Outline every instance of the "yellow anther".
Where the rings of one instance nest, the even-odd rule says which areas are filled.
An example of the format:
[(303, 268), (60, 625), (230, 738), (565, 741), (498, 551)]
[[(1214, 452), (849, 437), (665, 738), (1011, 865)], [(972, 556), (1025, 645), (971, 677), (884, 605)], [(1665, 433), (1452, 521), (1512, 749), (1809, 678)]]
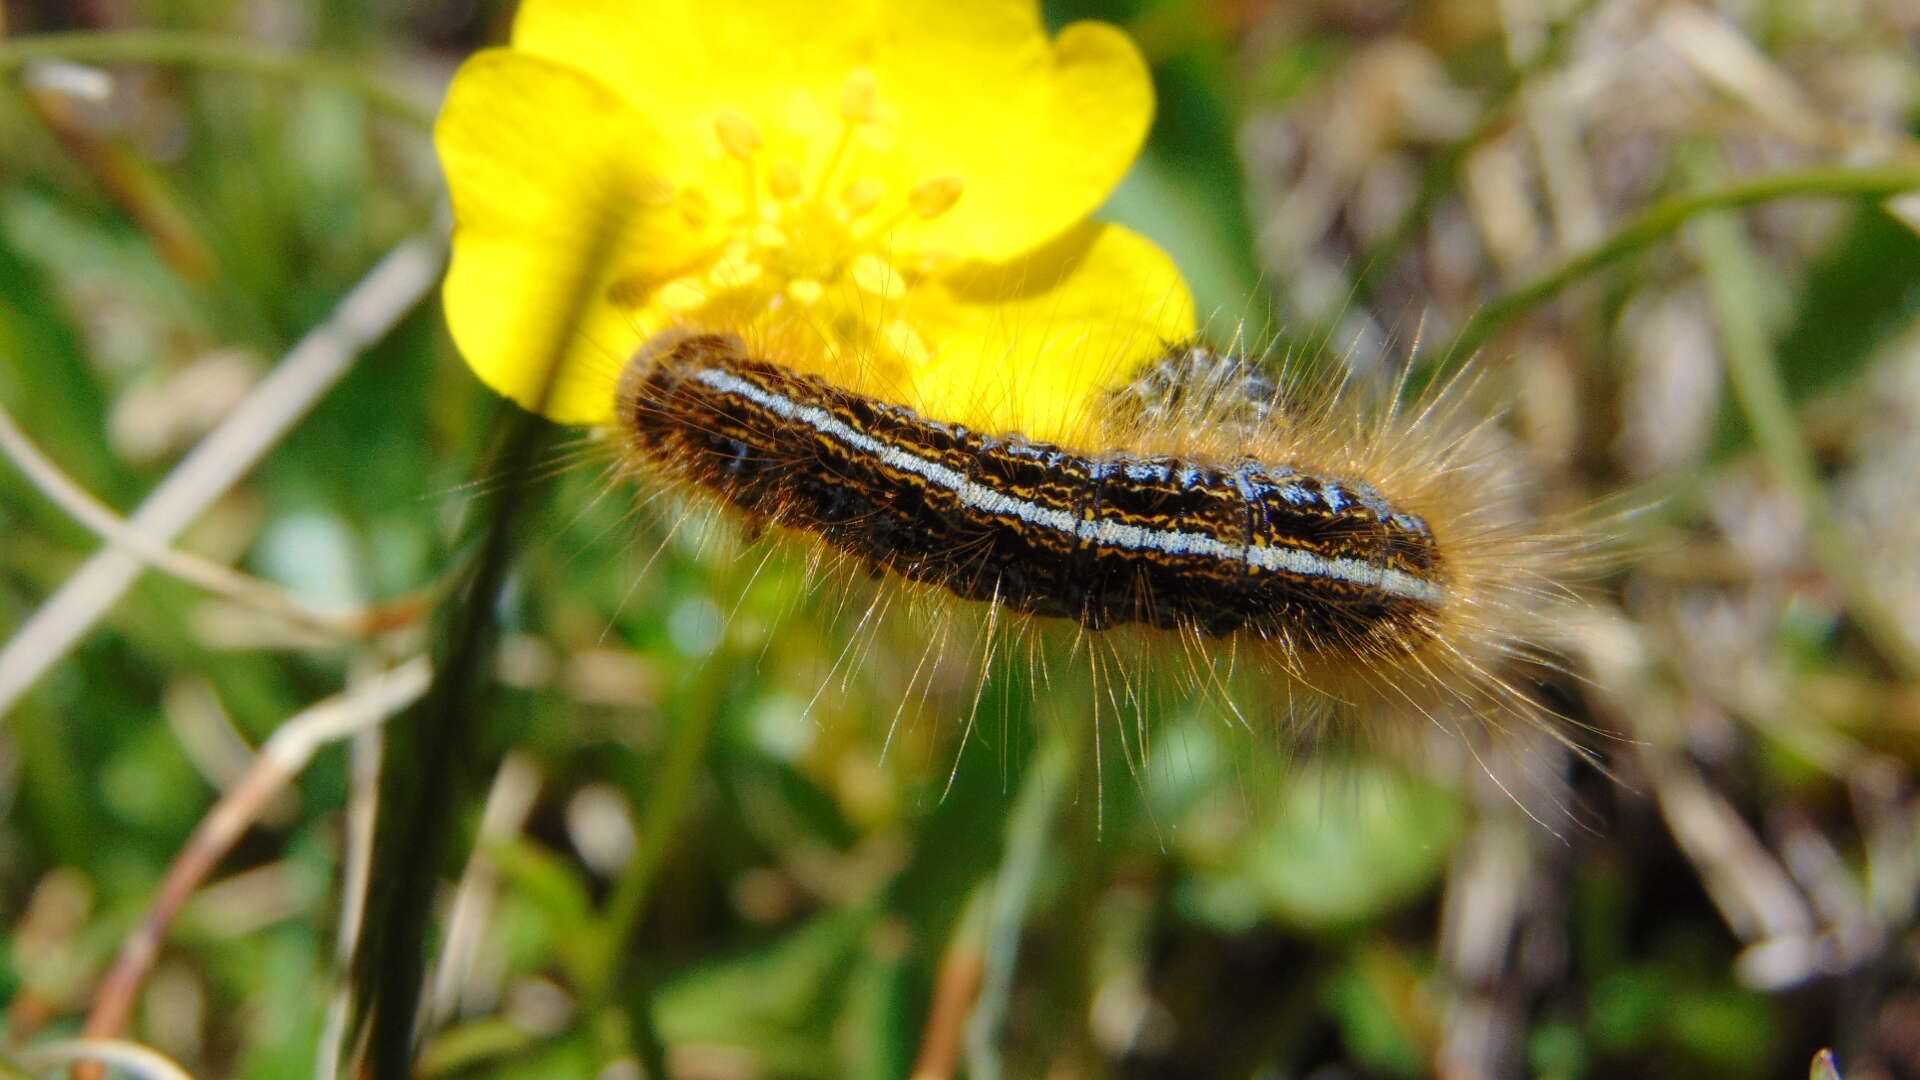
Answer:
[(728, 108), (720, 111), (714, 118), (715, 130), (724, 149), (738, 159), (747, 160), (763, 146), (764, 141), (760, 131), (753, 121), (737, 110)]
[(786, 294), (793, 300), (803, 306), (811, 306), (819, 301), (824, 293), (824, 287), (820, 282), (810, 279), (795, 279), (786, 286)]
[(730, 254), (717, 261), (708, 273), (708, 281), (716, 288), (723, 290), (740, 288), (752, 283), (762, 275), (763, 269), (759, 263), (742, 255)]
[(959, 201), (964, 189), (963, 181), (958, 176), (948, 175), (926, 181), (916, 186), (908, 195), (908, 200), (914, 211), (923, 219), (931, 219), (946, 213)]
[(704, 305), (708, 299), (708, 291), (697, 281), (690, 278), (678, 278), (662, 286), (654, 297), (655, 302), (661, 309), (675, 313), (691, 311)]
[(781, 248), (787, 245), (788, 239), (783, 231), (772, 223), (762, 222), (754, 227), (750, 234), (754, 243), (762, 248)]
[(883, 337), (889, 348), (904, 361), (911, 365), (923, 365), (932, 359), (932, 354), (925, 341), (914, 329), (902, 320), (894, 320), (884, 328)]
[(858, 217), (873, 209), (886, 195), (885, 183), (875, 178), (867, 177), (853, 181), (843, 191), (843, 202), (849, 214), (854, 217)]
[(769, 171), (767, 180), (769, 190), (777, 199), (788, 200), (797, 197), (804, 189), (804, 181), (797, 166), (790, 160), (782, 159), (775, 162)]
[(854, 258), (848, 272), (855, 284), (864, 291), (883, 299), (895, 299), (903, 295), (906, 287), (904, 281), (895, 269), (877, 255), (865, 253)]
[(872, 123), (877, 117), (877, 84), (873, 73), (868, 68), (856, 68), (847, 77), (843, 85), (840, 108), (843, 118), (851, 124), (858, 125)]

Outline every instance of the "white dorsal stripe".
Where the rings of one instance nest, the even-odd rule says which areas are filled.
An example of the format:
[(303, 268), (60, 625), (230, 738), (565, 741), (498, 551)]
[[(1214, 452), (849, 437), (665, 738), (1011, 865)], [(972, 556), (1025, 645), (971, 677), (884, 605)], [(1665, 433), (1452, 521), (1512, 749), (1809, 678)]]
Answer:
[(1100, 518), (1085, 521), (1069, 513), (1008, 494), (971, 480), (956, 470), (859, 431), (826, 410), (768, 390), (722, 369), (702, 368), (691, 373), (692, 380), (720, 393), (739, 397), (782, 418), (799, 421), (854, 450), (873, 456), (887, 466), (918, 476), (953, 493), (963, 505), (993, 516), (1007, 517), (1072, 536), (1096, 546), (1132, 551), (1153, 551), (1176, 556), (1198, 556), (1243, 563), (1264, 570), (1337, 581), (1438, 607), (1445, 595), (1439, 584), (1394, 568), (1352, 558), (1329, 558), (1300, 547), (1233, 544), (1206, 533), (1151, 528)]

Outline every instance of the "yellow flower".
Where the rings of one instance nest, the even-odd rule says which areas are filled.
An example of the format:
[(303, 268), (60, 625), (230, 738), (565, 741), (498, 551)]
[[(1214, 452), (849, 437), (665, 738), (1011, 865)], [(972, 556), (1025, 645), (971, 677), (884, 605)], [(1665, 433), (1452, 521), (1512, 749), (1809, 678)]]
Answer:
[[(1146, 66), (1126, 37), (1105, 23), (1077, 22), (1049, 41), (1033, 0), (525, 0), (509, 47), (476, 54), (455, 78), (436, 133), (454, 202), (457, 232), (444, 298), (453, 335), (466, 360), (488, 385), (565, 423), (608, 421), (619, 367), (648, 336), (673, 325), (733, 330), (777, 348), (780, 361), (958, 422), (1058, 438), (1081, 429), (1093, 396), (1195, 325), (1190, 297), (1174, 266), (1152, 243), (1122, 228), (1088, 221), (1136, 156), (1153, 111)], [(570, 324), (577, 332), (549, 379), (556, 337)]]

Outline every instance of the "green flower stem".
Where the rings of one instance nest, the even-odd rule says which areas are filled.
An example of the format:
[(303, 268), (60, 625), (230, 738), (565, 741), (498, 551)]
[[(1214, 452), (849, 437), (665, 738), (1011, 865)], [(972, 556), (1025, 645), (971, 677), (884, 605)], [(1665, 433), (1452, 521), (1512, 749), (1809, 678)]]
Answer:
[(633, 947), (632, 939), (646, 911), (661, 866), (680, 829), (697, 778), (704, 767), (731, 674), (738, 670), (734, 653), (724, 649), (706, 658), (673, 723), (668, 748), (654, 773), (639, 827), (636, 845), (606, 905), (596, 933), (598, 944), (591, 957), (594, 966), (583, 974), (584, 1015), (605, 1019), (609, 1005), (615, 1005), (626, 1015), (614, 1039), (602, 1028), (600, 1041), (608, 1052), (630, 1051), (638, 1056), (649, 1075), (665, 1075), (664, 1049), (653, 1026), (651, 990), (643, 985), (621, 988), (620, 981)]
[(427, 131), (434, 122), (434, 110), (372, 75), (361, 64), (271, 47), (243, 39), (191, 32), (143, 29), (43, 34), (0, 40), (0, 75), (36, 60), (63, 60), (84, 63), (140, 63), (230, 70), (272, 80), (331, 84), (354, 93), (372, 107)]
[[(695, 781), (705, 762), (722, 694), (721, 680), (704, 674), (689, 703), (673, 721), (670, 743), (657, 769), (642, 817), (637, 844), (607, 905), (602, 926), (604, 970), (597, 981), (610, 985), (619, 958), (630, 948), (631, 938), (643, 915), (658, 871), (682, 819)], [(732, 670), (726, 658), (715, 656), (705, 661), (710, 672)]]
[[(1908, 680), (1920, 680), (1920, 646), (1876, 588), (1868, 569), (1846, 536), (1805, 441), (1772, 353), (1761, 303), (1761, 269), (1738, 219), (1732, 215), (1715, 213), (1702, 217), (1692, 228), (1718, 329), (1731, 389), (1764, 460), (1806, 516), (1815, 555), (1825, 572), (1839, 587), (1856, 622), (1886, 660)], [(1745, 205), (1744, 200), (1714, 206)]]
[(1015, 965), (1028, 911), (1059, 813), (1088, 743), (1084, 730), (1094, 721), (1062, 716), (1044, 726), (1045, 736), (1010, 813), (1005, 854), (989, 900), (985, 938), (986, 951), (981, 986), (965, 1035), (968, 1075), (976, 1080), (998, 1080), (1002, 1073), (999, 1046), (1009, 1009)]
[(1449, 344), (1437, 354), (1437, 368), (1449, 368), (1477, 352), (1503, 327), (1549, 300), (1574, 281), (1644, 249), (1700, 215), (1714, 211), (1739, 208), (1789, 197), (1804, 196), (1884, 198), (1920, 189), (1920, 168), (1857, 169), (1822, 168), (1803, 171), (1784, 172), (1702, 193), (1679, 196), (1655, 204), (1615, 232), (1607, 241), (1491, 301), (1473, 315)]

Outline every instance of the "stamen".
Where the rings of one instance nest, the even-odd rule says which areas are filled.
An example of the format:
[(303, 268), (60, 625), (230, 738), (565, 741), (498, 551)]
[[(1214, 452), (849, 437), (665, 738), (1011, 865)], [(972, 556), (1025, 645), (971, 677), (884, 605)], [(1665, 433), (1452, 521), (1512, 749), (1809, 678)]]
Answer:
[(931, 360), (932, 354), (925, 341), (912, 327), (902, 320), (894, 320), (885, 327), (883, 334), (886, 344), (898, 355), (910, 365), (923, 365)]
[(855, 68), (847, 77), (843, 85), (841, 101), (841, 115), (851, 125), (860, 125), (874, 122), (877, 117), (877, 82), (871, 70), (866, 68)]
[(769, 170), (768, 179), (768, 188), (775, 198), (782, 200), (790, 200), (798, 196), (805, 187), (798, 168), (791, 160), (782, 159), (775, 162)]
[(755, 244), (764, 248), (781, 248), (787, 245), (788, 239), (784, 232), (772, 223), (762, 222), (754, 227), (750, 235)]
[(843, 202), (851, 218), (858, 218), (871, 210), (885, 197), (886, 189), (884, 182), (872, 177), (866, 177), (857, 180), (847, 186), (843, 194)]
[(724, 150), (743, 164), (745, 188), (745, 214), (749, 219), (757, 214), (759, 205), (758, 189), (753, 156), (765, 143), (757, 126), (740, 111), (730, 108), (724, 108), (716, 114), (714, 121), (715, 129)]
[(738, 110), (727, 108), (717, 113), (714, 120), (715, 130), (724, 149), (731, 155), (743, 161), (748, 161), (764, 144), (764, 140), (758, 128), (751, 120)]
[(693, 278), (678, 278), (663, 285), (655, 295), (655, 303), (663, 310), (674, 313), (683, 313), (697, 309), (705, 304), (709, 298), (706, 288)]
[(850, 123), (843, 123), (840, 133), (823, 167), (815, 189), (815, 197), (819, 198), (829, 189), (852, 143), (857, 126)]
[(964, 190), (964, 183), (959, 176), (947, 175), (926, 181), (916, 186), (908, 195), (908, 200), (914, 211), (923, 219), (933, 219), (949, 211), (959, 200)]
[(818, 198), (831, 188), (835, 176), (853, 142), (856, 132), (863, 126), (873, 124), (878, 117), (877, 83), (871, 69), (857, 68), (849, 73), (843, 85), (840, 107), (843, 124), (820, 175), (815, 191)]
[(803, 306), (811, 306), (820, 300), (824, 293), (824, 287), (820, 282), (810, 279), (795, 279), (786, 286), (786, 294), (792, 299)]
[(916, 211), (910, 195), (908, 200), (883, 219), (875, 224), (857, 239), (858, 245), (867, 247), (887, 246), (886, 237), (910, 217), (915, 216)]
[(895, 269), (878, 256), (870, 253), (864, 253), (854, 258), (849, 268), (849, 275), (859, 288), (882, 299), (896, 299), (904, 294), (906, 286), (904, 281)]
[(714, 264), (707, 275), (708, 279), (716, 288), (724, 290), (745, 287), (759, 278), (763, 272), (762, 266), (756, 261), (742, 254), (735, 253), (724, 256)]

